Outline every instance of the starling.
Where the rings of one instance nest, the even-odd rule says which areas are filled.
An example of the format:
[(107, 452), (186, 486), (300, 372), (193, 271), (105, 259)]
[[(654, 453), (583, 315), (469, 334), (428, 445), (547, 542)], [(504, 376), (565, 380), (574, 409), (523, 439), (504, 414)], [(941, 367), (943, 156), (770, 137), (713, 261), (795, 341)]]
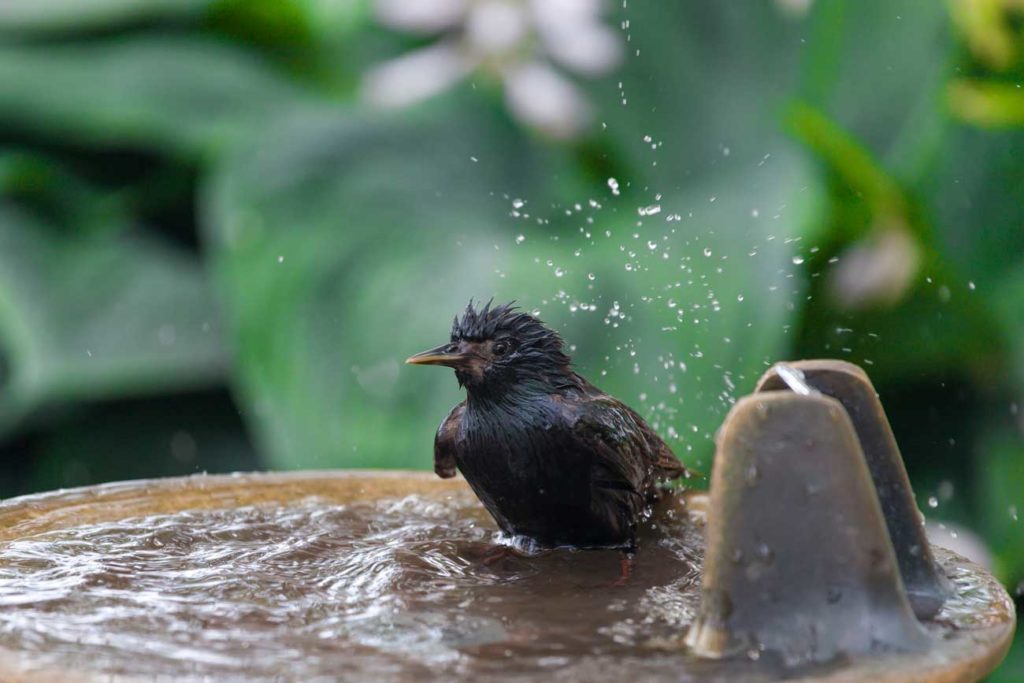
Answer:
[[(689, 474), (660, 436), (635, 412), (573, 371), (559, 334), (545, 326), (541, 320), (508, 304), (476, 310), (471, 301), (461, 318), (454, 318), (450, 342), (408, 358), (408, 364), (451, 366), (468, 397), (446, 416), (435, 437), (434, 470), (442, 478), (454, 477), (458, 469), (505, 534), (529, 539), (537, 547), (620, 548), (632, 558), (639, 524), (647, 511), (665, 490), (658, 483)], [(621, 581), (629, 575), (629, 559), (623, 561)]]

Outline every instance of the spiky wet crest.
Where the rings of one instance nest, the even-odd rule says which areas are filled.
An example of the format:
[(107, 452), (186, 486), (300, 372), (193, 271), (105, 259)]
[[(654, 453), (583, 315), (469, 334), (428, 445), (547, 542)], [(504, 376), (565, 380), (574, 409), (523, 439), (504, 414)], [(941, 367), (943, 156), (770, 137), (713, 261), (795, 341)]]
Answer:
[(496, 359), (492, 362), (494, 372), (488, 373), (492, 382), (513, 383), (537, 381), (559, 384), (574, 383), (576, 377), (570, 368), (571, 360), (563, 349), (563, 340), (557, 332), (549, 328), (539, 319), (517, 308), (514, 302), (492, 306), (493, 299), (480, 309), (475, 308), (471, 299), (461, 318), (455, 317), (451, 332), (451, 342), (465, 341), (478, 342), (507, 339), (512, 343), (512, 351), (506, 358)]

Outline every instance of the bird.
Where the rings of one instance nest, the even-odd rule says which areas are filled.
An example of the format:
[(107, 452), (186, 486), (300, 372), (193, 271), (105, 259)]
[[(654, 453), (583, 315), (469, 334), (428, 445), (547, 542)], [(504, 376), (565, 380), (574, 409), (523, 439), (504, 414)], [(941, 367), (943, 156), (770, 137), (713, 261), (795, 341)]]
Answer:
[(480, 309), (470, 301), (461, 317), (454, 317), (449, 342), (407, 358), (407, 364), (453, 367), (458, 384), (466, 390), (466, 398), (449, 412), (436, 433), (434, 444), (434, 472), (441, 478), (454, 477), (459, 471), (505, 535), (525, 540), (531, 548), (616, 548), (622, 552), (618, 585), (624, 584), (632, 570), (639, 527), (655, 503), (667, 494), (666, 482), (691, 475), (661, 437), (631, 408), (596, 387), (574, 370), (561, 336), (537, 317), (519, 309), (514, 302), (493, 306), (493, 299)]

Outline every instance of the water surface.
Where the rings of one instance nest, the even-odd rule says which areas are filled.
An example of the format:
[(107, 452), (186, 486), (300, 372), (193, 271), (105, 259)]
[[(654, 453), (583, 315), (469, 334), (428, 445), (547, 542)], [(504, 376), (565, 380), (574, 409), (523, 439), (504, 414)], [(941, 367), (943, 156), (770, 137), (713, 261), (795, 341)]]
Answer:
[(99, 673), (151, 676), (156, 674), (301, 680), (336, 677), (378, 679), (430, 676), (469, 679), (572, 669), (584, 662), (680, 651), (680, 629), (691, 621), (698, 602), (700, 536), (678, 510), (668, 510), (647, 531), (632, 578), (625, 587), (611, 587), (619, 572), (618, 552), (561, 550), (484, 562), (501, 538), (469, 494), (442, 500), (417, 496), (341, 506), (310, 499), (293, 504), (193, 511), (74, 527), (0, 545), (0, 646), (39, 654), (38, 661), (59, 665), (73, 661)]
[[(471, 492), (417, 495), (343, 504), (315, 498), (226, 509), (205, 509), (77, 525), (0, 543), (0, 644), (23, 670), (69, 671), (112, 679), (291, 681), (695, 681), (770, 681), (836, 672), (851, 664), (845, 660), (804, 669), (784, 668), (766, 652), (724, 661), (699, 660), (687, 653), (682, 641), (698, 607), (704, 531), (679, 503), (656, 514), (644, 528), (634, 574), (625, 587), (612, 587), (619, 572), (618, 552), (559, 550), (486, 562), (502, 539)], [(948, 552), (936, 553), (957, 594), (928, 627), (937, 638), (929, 664), (941, 667), (977, 648), (986, 629), (1006, 624), (1013, 609), (997, 584)], [(868, 679), (890, 673), (897, 663), (909, 674), (927, 662), (912, 658), (862, 660)]]

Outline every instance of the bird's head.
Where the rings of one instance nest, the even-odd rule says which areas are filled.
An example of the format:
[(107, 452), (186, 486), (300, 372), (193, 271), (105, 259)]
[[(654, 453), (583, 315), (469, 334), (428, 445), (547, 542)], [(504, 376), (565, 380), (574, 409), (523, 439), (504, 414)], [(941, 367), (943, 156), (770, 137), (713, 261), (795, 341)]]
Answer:
[(471, 300), (461, 318), (456, 316), (452, 326), (450, 342), (408, 358), (407, 363), (425, 365), (442, 365), (454, 368), (458, 380), (471, 394), (498, 393), (510, 387), (548, 383), (572, 376), (569, 357), (563, 352), (561, 337), (535, 317), (519, 310), (511, 303), (492, 307), (490, 302), (481, 309), (475, 309)]

